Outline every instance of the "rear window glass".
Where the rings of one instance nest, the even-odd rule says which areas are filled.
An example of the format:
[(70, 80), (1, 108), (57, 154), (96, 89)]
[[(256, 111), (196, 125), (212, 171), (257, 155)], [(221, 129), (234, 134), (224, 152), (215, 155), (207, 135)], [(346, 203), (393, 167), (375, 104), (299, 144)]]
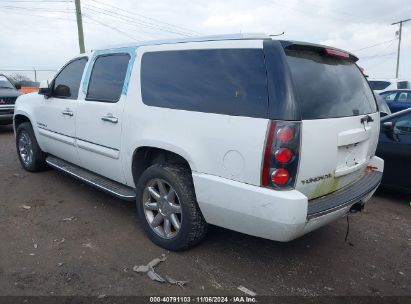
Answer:
[(377, 81), (371, 80), (369, 81), (370, 87), (374, 90), (383, 90), (387, 88), (390, 84), (390, 82), (386, 81)]
[(300, 110), (302, 119), (316, 119), (342, 117), (372, 113), (377, 111), (374, 95), (362, 73), (356, 65), (350, 60), (343, 58), (327, 56), (321, 54), (317, 52), (305, 50), (286, 50), (288, 63), (290, 68), (295, 90), (297, 103)]
[(267, 117), (268, 107), (268, 99), (266, 73), (263, 51), (259, 49), (214, 49), (210, 50), (192, 50), (148, 52), (142, 56), (141, 79), (142, 101), (148, 105), (175, 109), (232, 115), (255, 117)]

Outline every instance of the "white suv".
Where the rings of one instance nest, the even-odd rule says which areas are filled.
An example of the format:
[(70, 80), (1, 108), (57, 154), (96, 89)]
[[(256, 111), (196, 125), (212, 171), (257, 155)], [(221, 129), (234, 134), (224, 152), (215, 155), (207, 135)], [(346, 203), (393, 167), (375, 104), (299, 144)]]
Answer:
[(49, 86), (42, 86), (39, 92), (18, 97), (14, 119), (17, 150), (22, 166), (29, 171), (36, 171), (51, 166), (121, 198), (136, 201), (140, 222), (148, 236), (154, 243), (171, 250), (180, 250), (192, 246), (204, 237), (209, 223), (244, 233), (277, 241), (289, 241), (347, 214), (361, 209), (380, 183), (384, 161), (374, 155), (379, 133), (379, 116), (374, 96), (365, 78), (355, 63), (357, 58), (351, 54), (325, 46), (289, 41), (276, 41), (265, 35), (247, 35), (243, 34), (175, 41), (162, 41), (98, 50), (74, 58), (61, 69)]

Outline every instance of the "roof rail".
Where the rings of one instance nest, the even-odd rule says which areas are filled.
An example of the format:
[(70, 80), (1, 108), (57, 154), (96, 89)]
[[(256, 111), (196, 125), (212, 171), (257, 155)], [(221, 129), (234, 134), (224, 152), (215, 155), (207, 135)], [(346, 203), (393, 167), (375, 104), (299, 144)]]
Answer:
[(174, 44), (177, 43), (197, 42), (212, 41), (235, 40), (249, 40), (272, 39), (268, 34), (260, 33), (239, 33), (237, 34), (218, 35), (204, 36), (198, 36), (179, 38), (159, 40), (139, 41), (134, 42), (130, 43), (111, 45), (104, 48), (98, 48), (101, 49), (111, 49), (127, 47), (136, 47), (146, 45)]

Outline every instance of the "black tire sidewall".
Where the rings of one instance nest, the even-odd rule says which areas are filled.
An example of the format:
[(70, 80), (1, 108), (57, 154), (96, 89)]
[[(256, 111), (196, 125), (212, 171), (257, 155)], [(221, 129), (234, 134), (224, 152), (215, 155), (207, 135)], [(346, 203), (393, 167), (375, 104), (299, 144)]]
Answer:
[[(191, 204), (195, 203), (195, 195), (191, 189), (190, 185), (182, 184), (182, 179), (166, 168), (166, 165), (157, 164), (148, 168), (141, 176), (138, 182), (136, 189), (137, 200), (136, 201), (138, 214), (141, 225), (148, 236), (154, 243), (164, 248), (175, 251), (185, 249), (188, 237), (193, 228), (191, 219), (193, 206)], [(158, 179), (156, 178), (165, 180), (168, 184), (174, 188), (179, 198), (182, 211), (181, 227), (176, 237), (169, 239), (162, 238), (153, 231), (146, 218), (143, 205), (143, 195), (146, 184), (153, 179)]]
[[(19, 160), (23, 168), (28, 171), (32, 172), (37, 171), (44, 167), (43, 153), (38, 145), (34, 132), (30, 123), (23, 123), (19, 125), (16, 131), (16, 147)], [(21, 158), (18, 144), (20, 136), (23, 131), (28, 135), (30, 139), (33, 152), (33, 157), (32, 162), (27, 166)]]

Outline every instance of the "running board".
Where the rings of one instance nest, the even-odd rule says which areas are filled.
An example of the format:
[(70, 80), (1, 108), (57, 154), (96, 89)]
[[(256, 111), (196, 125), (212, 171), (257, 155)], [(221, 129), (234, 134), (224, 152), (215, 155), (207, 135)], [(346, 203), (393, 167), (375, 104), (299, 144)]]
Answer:
[(136, 195), (134, 189), (119, 183), (111, 180), (75, 165), (53, 156), (47, 156), (46, 160), (47, 164), (54, 168), (74, 177), (78, 179), (83, 182), (119, 198), (124, 200), (133, 201), (136, 199)]

